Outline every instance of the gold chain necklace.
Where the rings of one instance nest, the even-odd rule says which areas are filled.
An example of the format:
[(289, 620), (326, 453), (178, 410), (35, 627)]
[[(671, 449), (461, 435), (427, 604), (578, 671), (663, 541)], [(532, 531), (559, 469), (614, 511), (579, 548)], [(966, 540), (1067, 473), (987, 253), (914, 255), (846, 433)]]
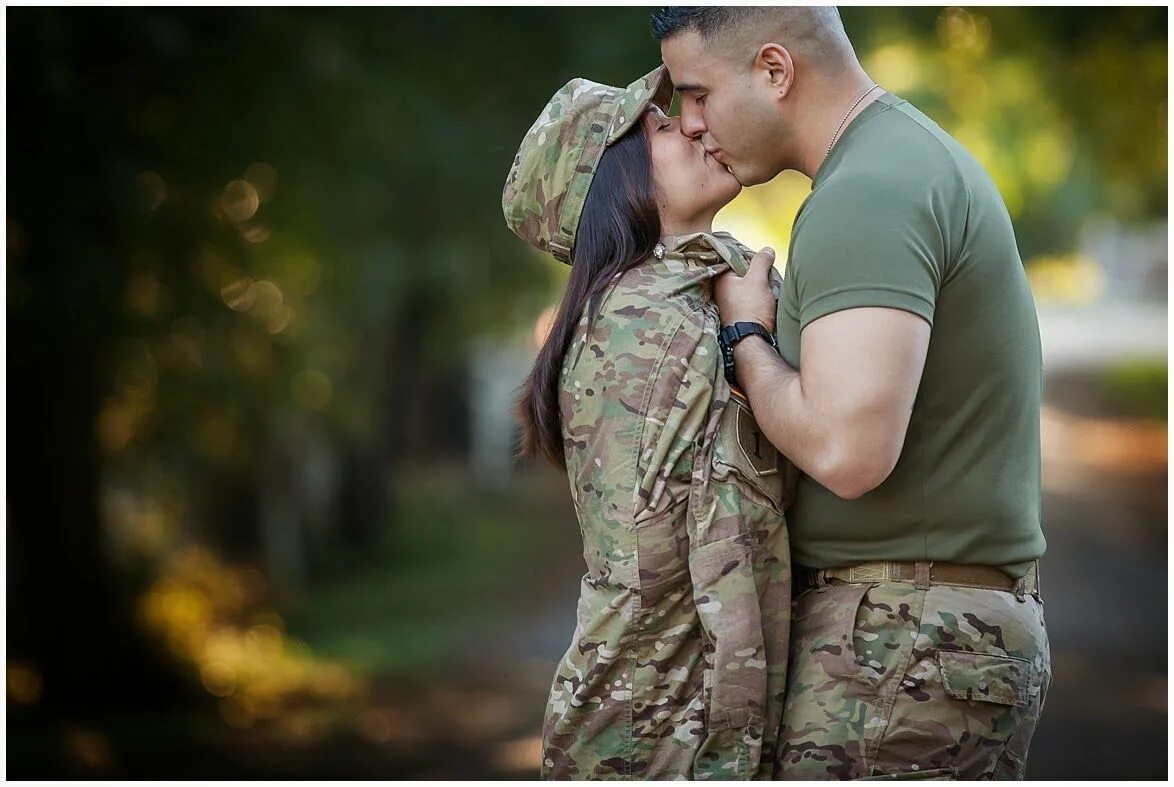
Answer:
[(851, 107), (840, 122), (828, 146), (825, 156), (830, 154), (832, 148), (839, 134), (848, 118), (858, 105), (863, 101), (866, 96), (880, 86), (874, 82), (873, 85), (861, 95)]

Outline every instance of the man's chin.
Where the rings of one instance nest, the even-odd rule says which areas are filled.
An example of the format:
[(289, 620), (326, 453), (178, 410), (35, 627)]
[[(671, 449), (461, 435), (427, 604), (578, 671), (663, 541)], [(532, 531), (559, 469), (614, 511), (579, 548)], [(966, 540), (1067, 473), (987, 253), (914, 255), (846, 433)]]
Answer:
[(739, 185), (739, 190), (746, 185), (739, 173), (732, 168), (726, 165), (722, 165), (726, 171), (730, 174), (733, 179), (737, 181)]
[(743, 188), (762, 184), (772, 179), (767, 177), (760, 177), (755, 173), (747, 170), (740, 166), (736, 168), (727, 167), (727, 169), (734, 178)]

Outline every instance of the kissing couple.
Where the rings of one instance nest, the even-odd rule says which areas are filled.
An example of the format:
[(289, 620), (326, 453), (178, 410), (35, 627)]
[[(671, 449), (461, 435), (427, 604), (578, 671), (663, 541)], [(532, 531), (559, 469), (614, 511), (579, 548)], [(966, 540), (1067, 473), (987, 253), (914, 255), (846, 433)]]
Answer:
[[(565, 296), (516, 404), (524, 454), (545, 457), (568, 473), (586, 561), (572, 640), (553, 677), (543, 726), (540, 774), (545, 779), (1020, 779), (1052, 675), (1037, 563), (1042, 555), (1039, 416), (1043, 368), (1038, 323), (1008, 212), (993, 181), (970, 153), (911, 103), (883, 89), (862, 69), (835, 7), (669, 7), (651, 18), (664, 64), (621, 89), (577, 77), (555, 92), (522, 140), (502, 193), (505, 222), (519, 237), (571, 266)], [(812, 190), (795, 218), (782, 277), (770, 248), (754, 252), (712, 222), (743, 187), (764, 183), (788, 168), (809, 176)], [(680, 115), (668, 115), (674, 90), (680, 98)]]

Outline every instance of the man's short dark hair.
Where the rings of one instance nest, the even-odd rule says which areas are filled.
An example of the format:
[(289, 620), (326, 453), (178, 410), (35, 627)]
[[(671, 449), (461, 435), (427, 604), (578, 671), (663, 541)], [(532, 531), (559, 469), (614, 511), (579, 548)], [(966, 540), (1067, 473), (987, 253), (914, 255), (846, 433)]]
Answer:
[(724, 51), (740, 50), (739, 46), (770, 41), (784, 45), (794, 53), (799, 52), (811, 63), (836, 72), (857, 62), (837, 9), (833, 6), (797, 6), (775, 7), (746, 6), (742, 7), (665, 7), (651, 14), (650, 25), (652, 35), (660, 42), (694, 31), (708, 45), (718, 44)]
[(741, 21), (748, 16), (752, 9), (740, 7), (665, 7), (653, 13), (650, 22), (651, 31), (654, 38), (659, 41), (694, 29), (704, 39), (709, 39), (716, 32), (733, 22)]

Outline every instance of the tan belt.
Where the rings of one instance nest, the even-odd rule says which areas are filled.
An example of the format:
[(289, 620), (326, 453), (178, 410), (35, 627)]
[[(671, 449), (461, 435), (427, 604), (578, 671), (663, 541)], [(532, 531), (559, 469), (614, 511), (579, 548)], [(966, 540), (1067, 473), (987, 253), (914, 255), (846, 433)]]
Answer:
[(943, 585), (1000, 590), (1014, 593), (1022, 600), (1029, 594), (1039, 597), (1038, 564), (1037, 560), (1032, 563), (1024, 577), (1016, 579), (994, 566), (928, 561), (878, 561), (842, 567), (819, 569), (795, 565), (795, 575), (799, 591), (825, 584), (830, 578), (850, 583), (883, 582), (906, 582), (922, 589), (935, 585)]

